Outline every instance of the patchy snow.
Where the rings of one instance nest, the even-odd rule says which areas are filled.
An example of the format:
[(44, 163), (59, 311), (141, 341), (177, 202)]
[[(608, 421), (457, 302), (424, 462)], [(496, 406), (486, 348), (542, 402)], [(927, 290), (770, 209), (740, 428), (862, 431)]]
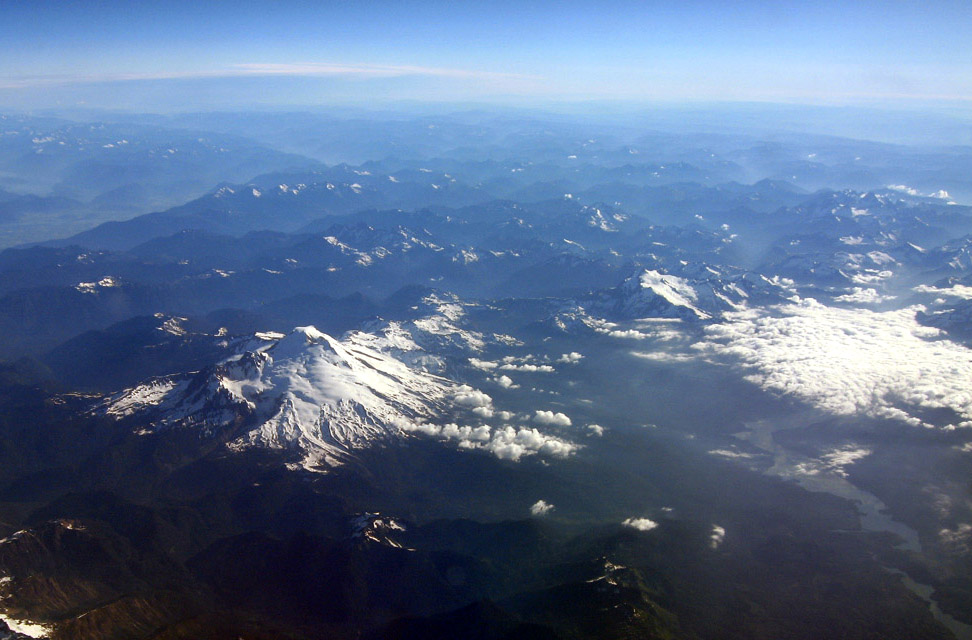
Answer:
[(0, 613), (0, 621), (4, 622), (12, 632), (19, 633), (34, 638), (48, 638), (53, 631), (49, 626), (27, 621), (14, 619)]

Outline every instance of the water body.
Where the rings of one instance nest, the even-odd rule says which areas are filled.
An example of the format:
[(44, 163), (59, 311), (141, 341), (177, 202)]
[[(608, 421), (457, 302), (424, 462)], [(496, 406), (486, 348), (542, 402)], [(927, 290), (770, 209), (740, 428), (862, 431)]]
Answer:
[[(894, 533), (903, 541), (896, 546), (903, 549), (920, 553), (922, 549), (917, 531), (890, 516), (887, 507), (879, 498), (855, 486), (841, 475), (839, 466), (827, 465), (816, 459), (808, 458), (787, 450), (774, 441), (773, 432), (797, 426), (763, 420), (746, 423), (747, 430), (735, 435), (739, 439), (744, 440), (773, 456), (773, 466), (765, 473), (793, 480), (809, 491), (826, 492), (855, 502), (858, 506), (862, 527), (869, 531)], [(900, 576), (904, 585), (928, 604), (932, 615), (953, 633), (957, 640), (972, 640), (972, 625), (961, 622), (943, 611), (933, 597), (934, 588), (930, 585), (918, 583), (899, 570), (888, 570)]]
[(972, 625), (967, 624), (957, 620), (948, 614), (942, 611), (933, 597), (933, 587), (915, 581), (906, 574), (895, 569), (893, 572), (900, 575), (903, 583), (914, 593), (924, 600), (928, 604), (933, 615), (938, 620), (952, 632), (958, 640), (972, 640)]

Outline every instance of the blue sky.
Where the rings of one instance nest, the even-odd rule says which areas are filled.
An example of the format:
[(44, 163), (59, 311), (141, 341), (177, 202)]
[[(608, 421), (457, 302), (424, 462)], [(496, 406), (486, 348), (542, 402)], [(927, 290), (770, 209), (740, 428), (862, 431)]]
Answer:
[(605, 2), (287, 2), (95, 2), (0, 0), (0, 104), (142, 100), (163, 94), (217, 103), (305, 104), (339, 100), (487, 100), (531, 102), (593, 100), (754, 101), (853, 103), (972, 100), (972, 1), (807, 2), (683, 1)]

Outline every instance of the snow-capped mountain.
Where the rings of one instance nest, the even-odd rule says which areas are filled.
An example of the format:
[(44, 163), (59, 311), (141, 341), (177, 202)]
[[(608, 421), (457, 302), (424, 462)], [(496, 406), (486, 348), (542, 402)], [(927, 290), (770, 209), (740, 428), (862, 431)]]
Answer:
[(100, 409), (117, 418), (134, 417), (146, 433), (175, 428), (197, 428), (204, 437), (228, 432), (231, 448), (263, 447), (295, 452), (307, 468), (339, 464), (352, 450), (404, 434), (409, 426), (451, 413), (453, 396), (465, 389), (445, 379), (411, 367), (356, 340), (342, 342), (311, 327), (300, 327), (288, 335), (264, 334), (254, 347), (235, 357), (194, 374), (156, 379), (113, 396)]
[(928, 312), (918, 312), (917, 317), (918, 321), (928, 326), (936, 327), (960, 338), (966, 338), (972, 335), (972, 299), (964, 299), (944, 308)]
[(399, 320), (387, 320), (379, 318), (364, 324), (361, 331), (351, 331), (346, 338), (354, 344), (360, 344), (390, 355), (413, 367), (437, 374), (444, 374), (450, 369), (451, 360), (466, 361), (467, 357), (479, 354), (486, 346), (501, 343), (507, 345), (518, 344), (517, 340), (510, 335), (487, 334), (475, 329), (467, 317), (469, 309), (479, 307), (476, 303), (466, 302), (454, 294), (429, 290), (413, 304), (405, 303), (408, 307), (406, 318)]
[(968, 235), (964, 237), (953, 240), (929, 252), (927, 263), (929, 268), (945, 271), (960, 272), (967, 272), (972, 271), (972, 236)]
[(785, 284), (760, 275), (742, 271), (730, 271), (703, 264), (687, 264), (677, 274), (666, 273), (653, 269), (647, 269), (627, 279), (618, 287), (602, 292), (595, 299), (592, 309), (620, 318), (680, 318), (686, 320), (707, 320), (726, 311), (738, 310), (752, 301), (759, 304), (781, 301), (786, 293)]

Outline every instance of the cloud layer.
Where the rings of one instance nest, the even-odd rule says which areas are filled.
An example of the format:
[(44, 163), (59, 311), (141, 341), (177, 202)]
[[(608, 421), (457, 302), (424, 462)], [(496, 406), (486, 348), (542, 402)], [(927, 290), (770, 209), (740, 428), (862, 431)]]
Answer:
[(694, 346), (701, 353), (717, 356), (730, 356), (752, 372), (746, 378), (766, 389), (797, 397), (837, 415), (862, 415), (903, 420), (911, 424), (930, 427), (928, 412), (950, 410), (956, 416), (944, 428), (972, 427), (972, 350), (941, 337), (940, 330), (919, 325), (914, 318), (919, 306), (886, 312), (827, 307), (809, 298), (781, 308), (773, 315), (757, 310), (729, 314), (727, 322), (707, 327), (705, 340)]

